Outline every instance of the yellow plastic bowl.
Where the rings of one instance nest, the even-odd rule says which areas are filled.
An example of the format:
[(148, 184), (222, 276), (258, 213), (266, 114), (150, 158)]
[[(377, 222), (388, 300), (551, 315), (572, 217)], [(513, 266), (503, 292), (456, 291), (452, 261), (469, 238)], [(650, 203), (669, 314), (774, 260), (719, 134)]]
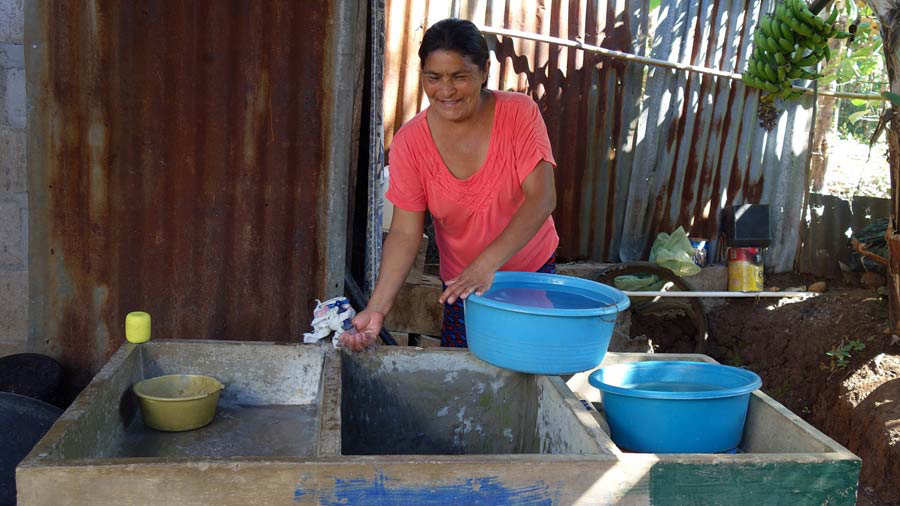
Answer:
[(212, 377), (200, 375), (166, 375), (142, 380), (134, 385), (133, 389), (139, 400), (145, 424), (157, 430), (174, 432), (191, 430), (202, 427), (210, 423), (215, 415), (220, 392), (225, 387), (219, 381)]

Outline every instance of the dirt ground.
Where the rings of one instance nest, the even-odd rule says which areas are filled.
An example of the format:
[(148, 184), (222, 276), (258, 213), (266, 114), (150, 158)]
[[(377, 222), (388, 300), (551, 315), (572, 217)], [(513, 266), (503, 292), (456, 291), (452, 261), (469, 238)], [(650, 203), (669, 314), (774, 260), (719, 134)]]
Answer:
[[(862, 458), (863, 462), (857, 503), (864, 506), (900, 505), (900, 342), (900, 338), (889, 333), (886, 298), (875, 287), (867, 288), (860, 284), (858, 275), (851, 275), (840, 282), (829, 281), (825, 294), (807, 299), (733, 299), (708, 313), (709, 335), (705, 353), (723, 363), (752, 370), (762, 377), (764, 391), (817, 428)], [(695, 349), (695, 329), (683, 315), (668, 313), (661, 315), (632, 315), (631, 336), (648, 336), (655, 352), (689, 352)], [(796, 274), (768, 276), (765, 286), (785, 289), (809, 285), (816, 280)]]

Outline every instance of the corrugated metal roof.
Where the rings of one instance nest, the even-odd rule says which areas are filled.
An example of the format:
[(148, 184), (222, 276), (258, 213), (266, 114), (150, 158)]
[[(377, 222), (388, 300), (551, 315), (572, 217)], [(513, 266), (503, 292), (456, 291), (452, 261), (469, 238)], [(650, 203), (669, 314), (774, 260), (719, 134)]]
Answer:
[[(770, 203), (773, 242), (767, 253), (767, 265), (779, 271), (791, 269), (798, 247), (806, 174), (808, 134), (812, 119), (811, 98), (789, 105), (771, 132), (757, 126), (758, 92), (732, 80), (628, 63), (553, 44), (489, 36), (493, 51), (489, 87), (528, 92), (540, 105), (557, 158), (558, 207), (555, 216), (561, 237), (559, 258), (622, 261), (645, 259), (656, 233), (683, 226), (693, 235), (711, 238), (717, 234), (719, 210), (726, 206), (747, 203)], [(384, 113), (387, 145), (401, 124), (425, 106), (418, 80), (417, 46), (425, 27), (459, 9), (460, 16), (485, 25), (573, 39), (607, 48), (730, 71), (741, 71), (752, 48), (751, 35), (761, 11), (771, 10), (774, 1), (752, 2), (741, 0), (666, 0), (650, 13), (647, 1), (597, 2), (536, 0), (480, 2), (471, 1), (418, 3), (387, 0)]]
[(326, 224), (333, 220), (342, 253), (346, 227), (332, 201), (345, 205), (347, 188), (333, 173), (347, 173), (335, 152), (334, 143), (348, 144), (344, 131), (334, 139), (335, 103), (351, 117), (353, 97), (341, 96), (338, 52), (349, 56), (362, 47), (338, 47), (341, 29), (365, 34), (365, 4), (360, 11), (355, 2), (79, 2), (63, 0), (31, 3), (26, 7), (30, 114), (29, 162), (32, 340), (82, 375), (93, 373), (122, 341), (124, 315), (138, 308), (152, 313), (154, 337), (291, 341), (307, 330), (315, 298), (328, 294), (334, 277), (343, 285), (343, 271), (332, 273)]

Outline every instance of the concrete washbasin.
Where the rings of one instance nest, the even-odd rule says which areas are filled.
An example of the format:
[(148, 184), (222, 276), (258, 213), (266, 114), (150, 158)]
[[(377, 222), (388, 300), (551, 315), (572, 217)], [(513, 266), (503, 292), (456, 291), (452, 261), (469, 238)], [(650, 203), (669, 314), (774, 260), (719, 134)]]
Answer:
[[(801, 503), (854, 504), (860, 463), (857, 457), (758, 390), (752, 394), (740, 454), (641, 454), (621, 452), (610, 440), (596, 390), (586, 385), (589, 371), (567, 378), (527, 375), (495, 368), (464, 350), (385, 347), (358, 354), (338, 352), (325, 345), (157, 339), (140, 345), (125, 343), (17, 468), (18, 502), (23, 505), (114, 504), (118, 505), (285, 504), (692, 504)], [(130, 386), (140, 379), (170, 372), (209, 374), (226, 384), (216, 417), (208, 427), (183, 433), (160, 433), (144, 427)], [(608, 353), (603, 364), (652, 359), (713, 361), (702, 355)]]
[(341, 448), (344, 455), (463, 455), (546, 454), (615, 454), (616, 450), (598, 423), (571, 394), (560, 378), (525, 374), (497, 368), (468, 354), (446, 350), (422, 351), (396, 349), (387, 354), (342, 354)]

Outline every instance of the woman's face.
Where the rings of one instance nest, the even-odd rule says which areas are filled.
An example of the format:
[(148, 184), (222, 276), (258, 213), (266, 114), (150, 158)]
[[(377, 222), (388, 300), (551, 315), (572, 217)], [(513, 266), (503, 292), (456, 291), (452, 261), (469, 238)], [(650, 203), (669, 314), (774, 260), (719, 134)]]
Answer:
[(428, 55), (424, 63), (422, 71), (422, 81), (424, 90), (429, 100), (431, 107), (441, 118), (451, 121), (462, 121), (468, 119), (479, 109), (482, 84), (487, 80), (487, 73), (474, 64), (466, 57), (455, 51), (441, 50), (435, 50)]

